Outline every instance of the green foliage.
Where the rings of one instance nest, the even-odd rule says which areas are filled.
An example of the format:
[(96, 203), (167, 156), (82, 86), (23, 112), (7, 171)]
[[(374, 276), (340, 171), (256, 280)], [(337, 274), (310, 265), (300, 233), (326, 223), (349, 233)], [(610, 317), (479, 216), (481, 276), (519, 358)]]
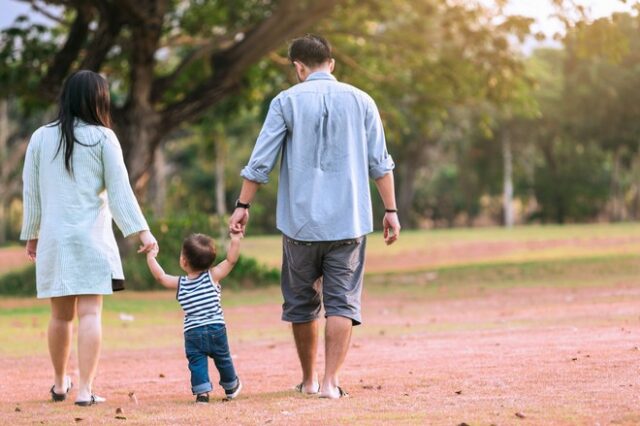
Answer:
[[(185, 274), (179, 267), (179, 259), (182, 243), (185, 237), (192, 233), (205, 233), (214, 237), (216, 233), (213, 229), (220, 229), (215, 218), (196, 213), (165, 220), (153, 221), (149, 224), (160, 245), (158, 260), (166, 272), (175, 275)], [(220, 283), (223, 287), (239, 289), (269, 286), (278, 283), (280, 278), (279, 270), (267, 267), (259, 263), (255, 259), (241, 255), (231, 273)], [(129, 248), (130, 254), (122, 256), (124, 270), (126, 279), (125, 283), (126, 289), (136, 291), (162, 289), (161, 285), (156, 283), (148, 269), (145, 256), (140, 254)], [(35, 267), (32, 266), (0, 276), (0, 294), (13, 295), (35, 296), (36, 292), (35, 277)], [(217, 239), (216, 244), (218, 252), (216, 263), (222, 261), (226, 256), (221, 240)]]
[(32, 265), (25, 268), (5, 274), (0, 276), (0, 294), (6, 295), (27, 296), (36, 296), (35, 270), (35, 266)]
[[(151, 221), (150, 225), (152, 232), (158, 240), (160, 251), (157, 257), (158, 261), (166, 272), (173, 275), (183, 275), (184, 273), (179, 266), (179, 258), (183, 240), (192, 233), (204, 233), (214, 237), (219, 236), (220, 222), (213, 216), (192, 212), (193, 213), (156, 221)], [(266, 286), (279, 282), (280, 275), (278, 270), (266, 267), (260, 264), (254, 259), (241, 255), (231, 273), (222, 282), (222, 286), (234, 288), (248, 288)], [(123, 261), (127, 289), (136, 290), (160, 289), (161, 285), (156, 283), (148, 269), (145, 256), (133, 253), (128, 256), (124, 256)], [(215, 263), (219, 263), (226, 257), (225, 248), (220, 238), (216, 238), (216, 246), (218, 253)]]
[[(411, 226), (414, 219), (424, 215), (434, 220), (437, 209), (426, 208), (434, 200), (416, 199), (431, 194), (439, 187), (443, 191), (435, 196), (449, 198), (444, 180), (428, 189), (420, 187), (419, 176), (428, 169), (431, 158), (456, 158), (448, 152), (465, 143), (464, 139), (470, 132), (462, 127), (461, 122), (475, 133), (491, 133), (494, 129), (487, 122), (498, 123), (501, 117), (531, 114), (536, 108), (530, 94), (531, 83), (526, 75), (523, 61), (513, 47), (512, 39), (524, 39), (533, 20), (519, 16), (498, 18), (498, 11), (480, 4), (459, 3), (453, 4), (439, 0), (417, 2), (405, 0), (384, 1), (375, 0), (370, 2), (349, 2), (335, 9), (334, 19), (324, 22), (319, 31), (328, 36), (334, 45), (338, 77), (365, 90), (376, 100), (385, 124), (389, 150), (399, 167), (396, 171), (401, 218), (406, 226)], [(484, 139), (489, 145), (496, 142)]]
[(538, 219), (544, 222), (563, 223), (567, 221), (586, 221), (595, 217), (601, 212), (609, 197), (610, 175), (606, 167), (608, 163), (606, 155), (603, 151), (593, 144), (571, 143), (561, 140), (554, 140), (542, 147), (544, 160), (539, 163), (536, 169), (536, 179), (534, 185), (535, 196), (541, 206), (531, 219)]
[(40, 81), (39, 77), (46, 69), (46, 63), (45, 58), (49, 58), (56, 50), (56, 44), (55, 39), (56, 31), (41, 24), (32, 24), (26, 15), (17, 17), (12, 27), (0, 31), (0, 79), (3, 83), (0, 87), (0, 96), (5, 97), (17, 93), (21, 94), (23, 103), (41, 106), (43, 100), (38, 100), (37, 88)]

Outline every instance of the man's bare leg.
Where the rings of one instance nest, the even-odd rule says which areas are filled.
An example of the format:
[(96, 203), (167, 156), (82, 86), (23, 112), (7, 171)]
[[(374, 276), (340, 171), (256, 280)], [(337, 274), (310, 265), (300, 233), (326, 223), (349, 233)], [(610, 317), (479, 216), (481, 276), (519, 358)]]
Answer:
[(351, 319), (339, 316), (331, 316), (327, 318), (325, 332), (325, 373), (322, 385), (320, 396), (330, 398), (340, 398), (338, 374), (346, 357), (349, 348), (353, 326)]
[(316, 360), (318, 344), (319, 326), (319, 320), (315, 320), (304, 323), (296, 323), (292, 324), (293, 333), (300, 362), (303, 376), (302, 383), (302, 393), (317, 393), (318, 389), (318, 376), (316, 370)]

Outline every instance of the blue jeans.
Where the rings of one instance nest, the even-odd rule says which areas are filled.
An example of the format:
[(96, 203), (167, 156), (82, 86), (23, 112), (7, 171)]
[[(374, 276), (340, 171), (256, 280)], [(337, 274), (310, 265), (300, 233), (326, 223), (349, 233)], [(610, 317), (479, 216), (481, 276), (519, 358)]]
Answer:
[(208, 372), (208, 357), (212, 357), (220, 376), (219, 384), (225, 390), (234, 388), (239, 381), (234, 368), (229, 349), (225, 324), (208, 324), (188, 330), (184, 333), (185, 341), (185, 349), (191, 373), (191, 383), (192, 391), (194, 395), (210, 392), (212, 388)]

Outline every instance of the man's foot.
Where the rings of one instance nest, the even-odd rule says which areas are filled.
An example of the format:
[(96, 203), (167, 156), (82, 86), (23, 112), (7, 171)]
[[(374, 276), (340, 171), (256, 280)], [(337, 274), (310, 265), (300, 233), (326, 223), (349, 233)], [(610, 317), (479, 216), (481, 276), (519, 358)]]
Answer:
[(238, 377), (237, 384), (234, 388), (230, 389), (225, 389), (225, 393), (226, 397), (227, 400), (231, 400), (237, 397), (240, 393), (242, 389), (242, 383), (240, 379)]
[(343, 398), (345, 397), (349, 397), (349, 394), (340, 387), (338, 386), (335, 388), (330, 390), (328, 389), (322, 389), (322, 390), (319, 395), (320, 398), (337, 399)]
[(196, 398), (196, 403), (199, 404), (208, 404), (209, 402), (209, 395), (208, 393), (204, 393), (202, 394), (198, 394)]
[(315, 395), (319, 393), (320, 391), (320, 386), (319, 382), (314, 382), (311, 388), (311, 390), (303, 385), (305, 383), (301, 383), (295, 386), (295, 391), (301, 393), (305, 395)]

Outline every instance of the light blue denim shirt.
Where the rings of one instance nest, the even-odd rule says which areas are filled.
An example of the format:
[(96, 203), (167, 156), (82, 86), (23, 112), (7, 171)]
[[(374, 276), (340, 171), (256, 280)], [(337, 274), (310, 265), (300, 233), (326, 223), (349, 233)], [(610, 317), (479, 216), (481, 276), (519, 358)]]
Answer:
[(268, 113), (248, 164), (241, 172), (242, 177), (261, 184), (268, 182), (268, 175), (274, 167), (281, 152), (281, 164), (277, 202), (277, 228), (291, 238), (303, 241), (332, 241), (359, 237), (373, 231), (372, 211), (369, 178), (377, 179), (394, 170), (394, 163), (387, 151), (383, 127), (377, 107), (371, 97), (355, 87), (339, 82), (328, 72), (315, 72), (304, 81), (282, 92), (272, 100)]

